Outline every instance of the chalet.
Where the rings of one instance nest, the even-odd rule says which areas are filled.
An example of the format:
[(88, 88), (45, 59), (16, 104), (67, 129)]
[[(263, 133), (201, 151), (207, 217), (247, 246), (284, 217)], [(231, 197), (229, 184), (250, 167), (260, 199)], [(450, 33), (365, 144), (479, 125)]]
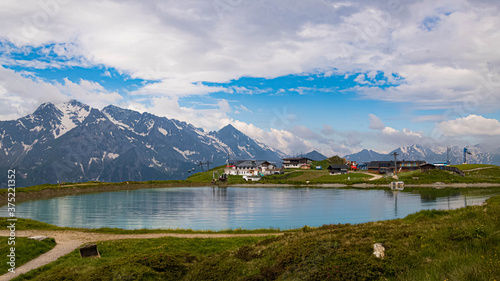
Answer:
[(309, 166), (310, 168), (310, 164), (314, 161), (310, 159), (303, 157), (293, 157), (289, 158), (286, 158), (282, 159), (284, 168), (300, 168), (304, 166)]
[(273, 164), (267, 161), (261, 160), (239, 160), (233, 161), (227, 164), (224, 170), (225, 174), (232, 175), (242, 175), (246, 176), (265, 175), (277, 174), (281, 173), (281, 169), (278, 168)]
[(349, 166), (347, 165), (330, 165), (328, 168), (330, 175), (332, 175), (347, 174), (348, 172)]
[[(367, 165), (368, 172), (380, 174), (393, 173), (394, 171), (394, 161), (372, 161)], [(409, 161), (403, 160), (401, 161), (397, 161), (397, 172), (404, 172), (418, 170), (420, 169), (420, 165), (427, 162), (419, 160), (413, 161)]]
[(429, 163), (424, 163), (419, 166), (421, 172), (427, 171), (431, 170), (436, 169), (436, 165)]

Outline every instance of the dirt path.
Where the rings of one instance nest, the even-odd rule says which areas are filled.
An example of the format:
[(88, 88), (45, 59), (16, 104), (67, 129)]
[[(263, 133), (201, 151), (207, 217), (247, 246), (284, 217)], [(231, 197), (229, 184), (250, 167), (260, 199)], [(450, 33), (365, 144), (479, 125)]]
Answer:
[(475, 170), (489, 169), (494, 167), (495, 166), (491, 166), (489, 167), (483, 167), (472, 169), (467, 170), (463, 170), (464, 172), (477, 171)]
[[(47, 236), (55, 239), (57, 245), (50, 251), (40, 256), (21, 266), (16, 268), (15, 273), (8, 272), (0, 277), (0, 281), (10, 280), (20, 275), (47, 264), (54, 261), (63, 256), (73, 251), (83, 244), (91, 242), (127, 239), (145, 239), (166, 237), (189, 238), (221, 238), (258, 236), (279, 235), (283, 235), (283, 233), (244, 234), (187, 234), (165, 233), (135, 234), (111, 234), (93, 233), (73, 231), (58, 231), (36, 230), (29, 230), (25, 231), (16, 231), (16, 237)], [(0, 230), (0, 236), (10, 236), (7, 230)]]
[(361, 173), (372, 176), (373, 177), (368, 180), (371, 181), (379, 179), (383, 177), (382, 175), (369, 173), (367, 172), (361, 172)]

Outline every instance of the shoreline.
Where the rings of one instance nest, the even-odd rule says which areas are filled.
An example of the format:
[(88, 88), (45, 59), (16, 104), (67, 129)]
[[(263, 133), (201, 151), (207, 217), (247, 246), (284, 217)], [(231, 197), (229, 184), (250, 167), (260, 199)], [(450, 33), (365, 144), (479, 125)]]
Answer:
[[(30, 191), (24, 192), (17, 189), (16, 196), (16, 202), (20, 203), (28, 201), (47, 199), (66, 196), (104, 192), (110, 192), (131, 190), (155, 188), (190, 187), (202, 187), (209, 186), (218, 187), (218, 185), (214, 185), (210, 183), (187, 183), (141, 184), (126, 184), (118, 185), (114, 184), (106, 185), (107, 184), (93, 186), (89, 185), (84, 186), (80, 186), (48, 188), (37, 191)], [(263, 187), (275, 187), (316, 188), (358, 188), (367, 189), (371, 188), (384, 189), (389, 189), (388, 184), (379, 184), (361, 183), (349, 185), (336, 183), (308, 184), (301, 184), (299, 185), (293, 184), (254, 183), (250, 184), (237, 184), (225, 185), (221, 187), (252, 187), (256, 188)], [(500, 183), (445, 183), (437, 182), (430, 184), (406, 184), (406, 187), (417, 188), (432, 188), (436, 189), (453, 188), (473, 188), (500, 187)], [(0, 194), (0, 207), (7, 204), (7, 193)]]

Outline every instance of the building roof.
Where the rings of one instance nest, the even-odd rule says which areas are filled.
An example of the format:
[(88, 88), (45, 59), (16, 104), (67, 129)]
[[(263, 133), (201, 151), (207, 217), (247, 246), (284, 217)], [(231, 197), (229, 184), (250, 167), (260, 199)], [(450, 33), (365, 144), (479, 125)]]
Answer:
[(314, 160), (304, 157), (290, 157), (288, 158), (284, 158), (281, 160), (308, 160), (312, 161)]
[(270, 164), (275, 165), (265, 160), (233, 160), (228, 164), (232, 165), (236, 167), (255, 168), (263, 164)]

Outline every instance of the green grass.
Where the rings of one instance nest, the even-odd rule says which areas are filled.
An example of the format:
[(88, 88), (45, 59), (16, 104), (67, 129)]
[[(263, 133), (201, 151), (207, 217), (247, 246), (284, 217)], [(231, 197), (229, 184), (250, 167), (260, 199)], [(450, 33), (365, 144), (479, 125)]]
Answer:
[(17, 237), (15, 240), (15, 245), (8, 245), (8, 237), (0, 237), (0, 256), (2, 261), (0, 264), (0, 275), (7, 273), (10, 266), (6, 263), (9, 258), (5, 257), (10, 254), (10, 248), (15, 246), (15, 260), (16, 268), (39, 256), (44, 253), (49, 251), (56, 245), (55, 240), (51, 238), (40, 241), (29, 239), (25, 237)]
[[(61, 227), (34, 220), (22, 218), (17, 218), (16, 226), (16, 230), (66, 230), (101, 233), (116, 234), (135, 234), (158, 233), (167, 233), (190, 234), (241, 234), (264, 233), (290, 232), (294, 230), (284, 230), (270, 228), (266, 229), (254, 229), (250, 230), (242, 229), (230, 229), (217, 231), (203, 230), (179, 229), (144, 229), (128, 230), (116, 228), (101, 228), (95, 229), (79, 228)], [(0, 227), (5, 230), (8, 223), (4, 217), (0, 217)]]
[(222, 252), (234, 251), (245, 245), (250, 245), (267, 238), (261, 237), (217, 238), (203, 239), (199, 238), (189, 239), (166, 237), (167, 238), (149, 239), (120, 240), (97, 243), (101, 258), (96, 259), (81, 258), (76, 250), (52, 263), (21, 276), (15, 280), (28, 280), (36, 277), (37, 280), (140, 280), (177, 280), (185, 276), (190, 269), (201, 261)]
[[(100, 182), (90, 181), (92, 182), (70, 183), (65, 183), (64, 185), (52, 184), (45, 184), (33, 186), (25, 187), (16, 187), (16, 193), (24, 193), (41, 191), (48, 190), (62, 191), (76, 188), (81, 189), (100, 188), (102, 187), (104, 191), (108, 187), (119, 187), (141, 185), (147, 186), (156, 185), (181, 185), (187, 183), (182, 180), (167, 180), (163, 181), (153, 180), (140, 182), (130, 181), (116, 183)], [(6, 195), (9, 189), (5, 188), (6, 189), (0, 189), (0, 195)]]
[(366, 174), (360, 173), (348, 173), (350, 174), (336, 175), (325, 175), (318, 178), (313, 179), (310, 183), (337, 183), (348, 184), (361, 183), (369, 180), (372, 176)]
[[(213, 172), (218, 172), (219, 176), (220, 175), (225, 172), (224, 171), (225, 165), (224, 165), (213, 168), (207, 171), (194, 174), (189, 177), (185, 180), (185, 182), (190, 183), (209, 183), (212, 181), (213, 177)], [(243, 180), (242, 176), (239, 176), (229, 175), (226, 182), (223, 184), (234, 184), (251, 183), (244, 180)]]
[[(449, 183), (500, 183), (500, 166), (493, 166), (492, 168), (467, 172), (465, 172), (465, 178), (455, 173), (437, 169), (424, 172), (416, 171), (398, 174), (399, 180), (403, 181), (407, 184), (431, 184), (436, 182)], [(387, 184), (395, 180), (390, 177), (386, 178), (382, 178), (377, 180), (371, 181), (371, 183), (378, 184)]]
[[(34, 220), (21, 218), (17, 218), (16, 226), (16, 230), (63, 230), (67, 229), (68, 230), (72, 228), (64, 228), (53, 225), (38, 221)], [(2, 229), (6, 229), (6, 228), (9, 223), (5, 217), (0, 217), (0, 224)]]
[[(98, 244), (102, 259), (80, 259), (76, 251), (48, 265), (15, 280), (27, 280), (33, 278), (37, 280), (273, 280), (464, 280), (497, 280), (500, 275), (500, 196), (489, 198), (487, 206), (471, 206), (453, 211), (431, 210), (421, 211), (401, 219), (353, 225), (327, 225), (317, 228), (305, 227), (295, 233), (277, 237), (261, 238), (192, 239), (169, 238), (113, 241)], [(385, 259), (378, 259), (372, 254), (374, 243), (381, 243), (385, 248)]]
[(300, 170), (296, 170), (294, 171), (288, 171), (283, 174), (278, 174), (266, 176), (263, 179), (263, 181), (269, 182), (273, 181), (282, 180), (286, 180), (300, 176), (304, 174), (304, 171)]
[(207, 171), (203, 172), (196, 173), (188, 177), (185, 181), (188, 182), (201, 182), (208, 183), (212, 181), (213, 177), (213, 172), (217, 171), (221, 175), (224, 171), (225, 165), (223, 165), (211, 169)]
[(459, 168), (459, 169), (463, 171), (479, 168), (491, 167), (495, 167), (495, 165), (485, 164), (460, 164), (458, 165), (450, 165), (450, 166)]

